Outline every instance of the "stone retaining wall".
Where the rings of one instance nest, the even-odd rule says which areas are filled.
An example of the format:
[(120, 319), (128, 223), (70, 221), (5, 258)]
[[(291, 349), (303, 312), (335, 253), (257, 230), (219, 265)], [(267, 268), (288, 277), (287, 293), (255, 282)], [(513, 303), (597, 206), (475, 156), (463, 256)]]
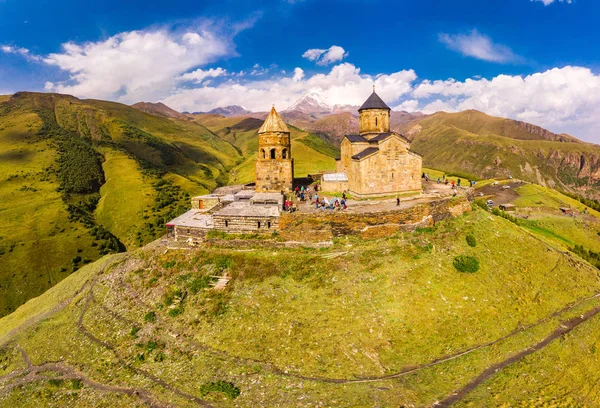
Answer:
[(409, 208), (383, 212), (371, 213), (353, 213), (341, 211), (331, 212), (281, 214), (279, 221), (279, 234), (285, 240), (293, 240), (315, 242), (326, 241), (336, 237), (347, 235), (358, 235), (364, 238), (378, 238), (392, 235), (400, 231), (413, 231), (417, 228), (429, 227), (440, 221), (461, 215), (472, 210), (469, 200), (464, 196), (423, 203)]
[(223, 216), (214, 214), (213, 217), (214, 230), (232, 233), (272, 233), (278, 230), (279, 224), (279, 217), (265, 217), (243, 216)]

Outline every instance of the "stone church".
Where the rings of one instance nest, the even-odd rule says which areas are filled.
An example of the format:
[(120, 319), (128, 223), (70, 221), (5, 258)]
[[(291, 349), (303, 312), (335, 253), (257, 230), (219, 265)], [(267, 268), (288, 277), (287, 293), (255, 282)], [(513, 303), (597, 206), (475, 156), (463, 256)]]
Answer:
[(323, 182), (323, 190), (328, 191), (327, 185), (330, 178), (332, 184), (341, 187), (347, 186), (349, 192), (358, 197), (394, 195), (400, 193), (421, 191), (422, 156), (410, 151), (410, 141), (398, 133), (390, 131), (390, 114), (391, 110), (381, 98), (374, 91), (359, 110), (359, 134), (353, 135), (347, 135), (342, 139), (340, 157), (337, 161), (337, 174), (324, 175)]
[(292, 190), (293, 179), (294, 175), (293, 164), (293, 160), (291, 157), (291, 138), (289, 129), (277, 112), (274, 106), (269, 115), (258, 132), (258, 158), (255, 165), (256, 181), (256, 192), (288, 192)]

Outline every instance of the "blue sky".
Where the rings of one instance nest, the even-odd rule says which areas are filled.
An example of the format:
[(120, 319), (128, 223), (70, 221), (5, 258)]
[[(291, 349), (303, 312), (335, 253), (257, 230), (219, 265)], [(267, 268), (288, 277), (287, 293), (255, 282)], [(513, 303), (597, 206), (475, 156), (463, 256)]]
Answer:
[(328, 104), (358, 104), (366, 98), (374, 82), (387, 103), (398, 109), (424, 111), (478, 109), (494, 115), (510, 117), (536, 123), (557, 132), (568, 132), (590, 141), (600, 142), (600, 24), (600, 3), (593, 0), (431, 0), (409, 1), (360, 0), (182, 1), (77, 1), (73, 0), (37, 1), (0, 0), (0, 93), (30, 90), (63, 92), (86, 98), (108, 99), (130, 104), (141, 100), (162, 101), (179, 110), (197, 111), (234, 103), (255, 110), (266, 110), (273, 102), (283, 109), (306, 93), (318, 93)]

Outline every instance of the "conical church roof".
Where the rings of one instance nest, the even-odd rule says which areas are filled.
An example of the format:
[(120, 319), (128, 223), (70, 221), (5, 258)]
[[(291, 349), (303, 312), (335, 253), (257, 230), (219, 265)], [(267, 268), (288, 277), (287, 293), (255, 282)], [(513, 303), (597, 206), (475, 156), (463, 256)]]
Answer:
[(290, 132), (287, 126), (275, 109), (274, 105), (271, 110), (269, 115), (258, 132), (260, 134), (270, 132), (281, 132), (290, 133)]
[(370, 109), (384, 109), (391, 110), (383, 100), (376, 94), (375, 90), (373, 90), (373, 92), (370, 96), (359, 109), (359, 112), (363, 110)]

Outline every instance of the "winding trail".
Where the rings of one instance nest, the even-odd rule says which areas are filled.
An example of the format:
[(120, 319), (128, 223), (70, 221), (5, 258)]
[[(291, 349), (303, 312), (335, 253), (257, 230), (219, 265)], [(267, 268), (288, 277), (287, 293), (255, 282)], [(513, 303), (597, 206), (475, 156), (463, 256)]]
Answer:
[(154, 375), (144, 370), (134, 367), (121, 356), (113, 345), (100, 339), (90, 332), (83, 324), (83, 320), (88, 310), (91, 303), (95, 300), (93, 292), (93, 284), (86, 297), (86, 303), (77, 321), (77, 327), (80, 332), (81, 333), (93, 342), (104, 347), (112, 352), (120, 363), (123, 366), (131, 370), (158, 385), (168, 390), (177, 395), (197, 404), (198, 406), (212, 407), (212, 405), (206, 401), (202, 399), (184, 392)]
[(15, 346), (21, 352), (23, 359), (27, 365), (26, 369), (16, 371), (6, 376), (1, 377), (0, 381), (15, 379), (13, 382), (5, 386), (0, 389), (0, 395), (6, 395), (16, 388), (31, 383), (41, 381), (48, 381), (50, 378), (43, 373), (54, 372), (60, 375), (59, 377), (54, 377), (51, 379), (62, 380), (78, 380), (87, 386), (98, 390), (102, 392), (118, 393), (140, 398), (146, 404), (152, 408), (163, 408), (168, 406), (158, 403), (151, 393), (143, 389), (114, 386), (103, 384), (91, 379), (84, 374), (73, 367), (62, 363), (46, 363), (39, 365), (33, 365), (28, 355), (20, 345)]
[(558, 338), (570, 332), (578, 326), (599, 314), (600, 312), (600, 306), (583, 313), (583, 315), (574, 317), (564, 322), (556, 329), (542, 340), (533, 346), (523, 350), (498, 363), (491, 366), (486, 369), (477, 377), (462, 388), (443, 400), (433, 405), (436, 407), (449, 407), (465, 398), (468, 394), (484, 382), (493, 376), (502, 369), (516, 362), (533, 353), (542, 349)]

